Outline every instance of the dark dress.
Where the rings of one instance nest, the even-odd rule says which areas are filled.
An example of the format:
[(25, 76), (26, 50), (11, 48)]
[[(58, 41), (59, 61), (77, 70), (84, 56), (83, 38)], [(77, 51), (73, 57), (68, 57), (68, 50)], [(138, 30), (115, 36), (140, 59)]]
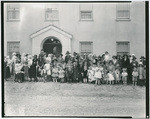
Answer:
[(83, 72), (83, 68), (82, 64), (78, 64), (78, 78), (79, 82), (83, 82), (83, 74), (82, 76)]
[(32, 65), (30, 66), (29, 71), (29, 78), (36, 78), (36, 71), (37, 59), (33, 59)]
[(65, 56), (65, 63), (67, 64), (71, 56), (69, 55), (70, 56)]
[(78, 80), (77, 81), (78, 77), (78, 68), (77, 64), (74, 64), (73, 67), (73, 82), (77, 82)]
[(7, 62), (4, 62), (4, 78), (7, 79), (11, 77), (10, 70), (10, 68), (7, 64)]

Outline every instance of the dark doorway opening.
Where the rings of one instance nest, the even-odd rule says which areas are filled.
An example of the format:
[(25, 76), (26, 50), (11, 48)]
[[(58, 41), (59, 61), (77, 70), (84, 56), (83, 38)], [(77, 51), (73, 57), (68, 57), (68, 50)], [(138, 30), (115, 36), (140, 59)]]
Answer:
[(62, 46), (60, 42), (57, 38), (51, 37), (47, 38), (47, 39), (43, 44), (43, 49), (44, 51), (47, 55), (52, 53), (53, 54), (57, 57), (62, 53)]

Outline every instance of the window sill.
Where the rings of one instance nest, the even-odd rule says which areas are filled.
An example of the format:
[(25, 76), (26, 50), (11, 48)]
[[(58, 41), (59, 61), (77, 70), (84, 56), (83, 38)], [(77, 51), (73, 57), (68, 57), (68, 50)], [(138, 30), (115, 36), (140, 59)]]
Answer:
[(7, 22), (20, 22), (20, 20), (18, 19), (14, 20), (7, 20)]
[(58, 22), (60, 20), (45, 20), (45, 22)]
[(85, 22), (83, 21), (92, 22), (95, 21), (93, 19), (89, 20), (85, 20), (81, 19), (78, 21), (83, 22), (81, 21)]
[(121, 18), (119, 19), (119, 18), (115, 20), (117, 21), (131, 21), (131, 19), (124, 19), (126, 18), (122, 19)]

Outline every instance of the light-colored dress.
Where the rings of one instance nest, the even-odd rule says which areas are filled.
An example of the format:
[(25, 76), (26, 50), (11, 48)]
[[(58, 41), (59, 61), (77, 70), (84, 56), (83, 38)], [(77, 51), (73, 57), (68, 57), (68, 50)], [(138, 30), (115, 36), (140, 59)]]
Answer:
[(100, 68), (96, 67), (95, 73), (94, 77), (97, 78), (101, 79), (102, 78), (102, 74), (100, 70)]
[(121, 80), (120, 77), (120, 71), (115, 70), (115, 75), (116, 81), (120, 81)]
[(44, 73), (48, 75), (51, 75), (51, 67), (49, 63), (48, 63), (44, 65)]
[(133, 81), (137, 81), (138, 73), (137, 71), (133, 71), (132, 74), (133, 77), (132, 78)]
[(56, 67), (52, 69), (52, 77), (57, 78), (58, 76), (58, 74), (59, 72), (57, 67)]
[(59, 73), (59, 78), (64, 78), (65, 76), (65, 71), (64, 70), (60, 70)]
[(106, 74), (108, 75), (108, 81), (114, 81), (115, 80), (113, 74), (111, 73)]
[(94, 77), (94, 71), (92, 70), (88, 70), (88, 76), (89, 82), (91, 82), (95, 80)]

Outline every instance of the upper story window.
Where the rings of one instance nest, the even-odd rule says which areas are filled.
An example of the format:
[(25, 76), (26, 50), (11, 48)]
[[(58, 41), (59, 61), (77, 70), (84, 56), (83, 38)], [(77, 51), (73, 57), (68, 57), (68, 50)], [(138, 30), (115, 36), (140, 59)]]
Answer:
[(58, 21), (59, 20), (59, 16), (58, 9), (56, 8), (46, 8), (45, 15), (45, 20), (48, 21)]
[(10, 21), (19, 21), (20, 19), (20, 8), (19, 4), (11, 4), (7, 5), (7, 20)]
[(93, 18), (92, 11), (80, 11), (80, 16), (81, 14), (80, 18), (81, 16), (81, 20), (92, 20)]
[(117, 11), (116, 16), (117, 20), (130, 20), (130, 4), (128, 3), (118, 3), (116, 7)]
[(92, 21), (93, 19), (93, 6), (90, 4), (81, 4), (80, 7), (80, 21)]

